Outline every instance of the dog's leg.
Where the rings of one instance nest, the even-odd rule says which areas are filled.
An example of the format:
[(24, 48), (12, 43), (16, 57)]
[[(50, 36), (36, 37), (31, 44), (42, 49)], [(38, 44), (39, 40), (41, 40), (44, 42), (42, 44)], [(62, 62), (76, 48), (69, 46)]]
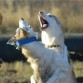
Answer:
[(36, 83), (35, 78), (34, 80), (33, 74), (30, 79), (31, 83)]

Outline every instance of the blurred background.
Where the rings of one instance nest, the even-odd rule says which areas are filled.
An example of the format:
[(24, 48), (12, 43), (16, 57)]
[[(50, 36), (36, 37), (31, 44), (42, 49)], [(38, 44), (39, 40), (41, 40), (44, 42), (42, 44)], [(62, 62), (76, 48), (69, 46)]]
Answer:
[(64, 32), (69, 33), (82, 33), (83, 31), (83, 1), (81, 0), (0, 0), (0, 12), (2, 13), (3, 17), (3, 22), (1, 26), (0, 27), (0, 34), (7, 34), (5, 35), (10, 34), (8, 35), (12, 34), (12, 31), (16, 31), (15, 30), (18, 26), (18, 22), (19, 18), (23, 17), (24, 18), (28, 21), (28, 23), (32, 25), (35, 29), (40, 30), (37, 28), (41, 27), (39, 26), (38, 17), (38, 12), (40, 11), (44, 11), (49, 12), (56, 16), (60, 19)]
[(65, 35), (65, 42), (68, 48), (70, 55), (71, 60), (73, 61), (75, 74), (77, 79), (80, 82), (78, 83), (83, 83), (83, 0), (0, 0), (0, 11), (3, 17), (3, 20), (1, 25), (0, 26), (0, 83), (30, 83), (29, 79), (32, 73), (32, 69), (30, 67), (29, 63), (26, 62), (26, 58), (22, 55), (21, 50), (16, 50), (14, 46), (6, 45), (6, 43), (10, 37), (12, 37), (15, 33), (15, 32), (18, 27), (18, 23), (19, 19), (23, 17), (34, 29), (36, 31), (40, 31), (40, 27), (38, 19), (38, 15), (39, 11), (44, 11), (48, 13), (51, 13), (57, 17), (58, 17), (61, 23), (63, 31)]

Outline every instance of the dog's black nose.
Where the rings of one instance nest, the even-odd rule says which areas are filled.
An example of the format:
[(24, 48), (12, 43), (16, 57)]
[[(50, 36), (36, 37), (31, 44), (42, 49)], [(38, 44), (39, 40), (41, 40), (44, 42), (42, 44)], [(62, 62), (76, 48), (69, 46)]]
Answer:
[(22, 17), (21, 20), (24, 20)]
[(43, 14), (43, 12), (41, 11), (38, 13)]

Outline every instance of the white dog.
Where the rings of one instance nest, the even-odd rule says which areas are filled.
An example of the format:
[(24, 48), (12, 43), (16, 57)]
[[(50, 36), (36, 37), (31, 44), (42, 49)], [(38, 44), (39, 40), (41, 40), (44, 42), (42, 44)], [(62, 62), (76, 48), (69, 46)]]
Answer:
[(28, 25), (26, 27), (26, 24), (24, 20), (25, 19), (20, 19), (19, 22), (19, 27), (16, 31), (16, 32), (15, 36), (8, 41), (8, 44), (15, 45), (20, 48), (22, 49), (22, 53), (28, 58), (28, 63), (29, 61), (33, 70), (34, 71), (32, 76), (31, 77), (31, 83), (68, 83), (72, 82), (70, 83), (76, 83), (71, 79), (74, 79), (71, 73), (71, 70), (70, 65), (67, 60), (63, 55), (61, 58), (61, 53), (60, 55), (57, 51), (56, 53), (56, 50), (52, 48), (53, 49), (49, 49), (42, 44), (35, 36), (36, 36), (36, 33), (31, 29), (30, 29)]
[[(14, 45), (17, 46), (17, 47), (22, 49), (22, 53), (28, 58), (28, 63), (29, 61), (34, 72), (32, 76), (31, 77), (31, 83), (48, 83), (48, 80), (52, 75), (55, 71), (55, 68), (58, 67), (54, 64), (56, 64), (55, 61), (55, 56), (53, 56), (54, 54), (52, 51), (46, 48), (45, 47), (35, 36), (36, 32), (35, 32), (31, 29), (29, 27), (25, 22), (23, 18), (19, 20), (19, 28), (17, 28), (15, 36), (10, 39), (7, 43), (8, 44)], [(56, 77), (57, 79), (57, 74)], [(50, 81), (49, 83), (51, 83)]]
[(64, 43), (64, 38), (60, 23), (60, 22), (57, 17), (56, 17), (53, 15), (49, 13), (47, 14), (43, 12), (39, 12), (39, 15), (38, 15), (41, 27), (42, 35), (41, 33), (42, 43), (46, 45), (44, 46), (52, 51), (54, 51), (54, 55), (56, 56), (55, 59), (56, 64), (54, 64), (58, 66), (55, 70), (55, 72), (57, 68), (59, 69), (57, 74), (58, 76), (56, 81), (56, 72), (53, 77), (52, 75), (51, 78), (50, 77), (47, 83), (76, 83), (76, 81), (73, 70), (71, 63), (68, 57), (69, 56), (67, 48), (65, 44)]

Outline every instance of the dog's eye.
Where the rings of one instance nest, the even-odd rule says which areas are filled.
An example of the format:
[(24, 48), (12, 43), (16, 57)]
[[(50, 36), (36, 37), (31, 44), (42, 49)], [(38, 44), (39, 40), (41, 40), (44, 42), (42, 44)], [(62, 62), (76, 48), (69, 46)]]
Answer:
[(54, 17), (51, 15), (51, 13), (46, 14), (50, 17)]
[(50, 17), (54, 17), (52, 15), (48, 15)]

